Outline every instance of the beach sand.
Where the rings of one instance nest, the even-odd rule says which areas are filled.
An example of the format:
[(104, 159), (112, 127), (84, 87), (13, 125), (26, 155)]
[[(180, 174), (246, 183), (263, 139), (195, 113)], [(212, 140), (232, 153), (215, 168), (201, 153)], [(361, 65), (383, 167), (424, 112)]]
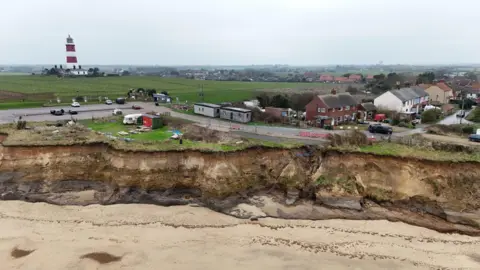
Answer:
[(40, 203), (35, 204), (16, 201), (1, 201), (0, 206), (0, 269), (159, 269), (177, 270), (192, 269), (228, 270), (243, 269), (255, 270), (278, 269), (435, 269), (480, 269), (480, 239), (456, 234), (442, 234), (422, 228), (384, 221), (349, 221), (345, 220), (305, 221), (262, 219), (256, 222), (238, 219), (203, 208), (187, 206), (161, 207), (152, 205), (72, 206), (57, 206)]

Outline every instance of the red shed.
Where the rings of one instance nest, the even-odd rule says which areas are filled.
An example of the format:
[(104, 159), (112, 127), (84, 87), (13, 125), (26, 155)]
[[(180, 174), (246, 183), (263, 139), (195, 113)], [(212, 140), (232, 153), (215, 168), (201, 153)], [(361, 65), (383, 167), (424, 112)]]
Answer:
[(163, 127), (162, 126), (162, 122), (160, 117), (155, 115), (147, 114), (143, 114), (145, 115), (142, 115), (143, 122), (143, 126), (150, 127), (151, 129), (155, 129)]

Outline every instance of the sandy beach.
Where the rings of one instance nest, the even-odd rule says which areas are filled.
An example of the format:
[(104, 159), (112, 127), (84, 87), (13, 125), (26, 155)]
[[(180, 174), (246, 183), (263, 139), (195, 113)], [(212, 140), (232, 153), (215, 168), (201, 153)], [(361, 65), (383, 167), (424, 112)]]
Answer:
[(0, 247), (1, 269), (169, 269), (173, 270), (196, 269), (259, 269), (458, 269), (480, 269), (480, 239), (468, 236), (442, 234), (429, 230), (404, 224), (384, 221), (352, 221), (340, 220), (318, 221), (303, 221), (264, 219), (257, 221), (243, 220), (220, 214), (204, 208), (188, 206), (162, 207), (150, 205), (74, 206), (57, 206), (40, 203), (35, 204), (16, 201), (1, 201), (0, 206)]

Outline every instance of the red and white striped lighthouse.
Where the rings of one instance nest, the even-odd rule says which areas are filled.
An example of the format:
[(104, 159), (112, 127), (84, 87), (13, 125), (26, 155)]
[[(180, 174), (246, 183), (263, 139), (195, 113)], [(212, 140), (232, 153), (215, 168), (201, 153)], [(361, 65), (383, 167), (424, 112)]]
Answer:
[(66, 68), (69, 69), (76, 69), (78, 68), (78, 64), (76, 54), (75, 45), (72, 37), (69, 35), (66, 39)]

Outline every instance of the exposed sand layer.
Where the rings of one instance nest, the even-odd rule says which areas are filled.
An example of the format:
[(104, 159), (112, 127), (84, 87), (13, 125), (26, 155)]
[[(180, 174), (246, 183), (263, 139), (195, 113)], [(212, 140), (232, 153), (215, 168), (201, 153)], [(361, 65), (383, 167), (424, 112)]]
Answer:
[(480, 269), (480, 239), (456, 234), (441, 234), (427, 229), (385, 221), (347, 221), (343, 220), (311, 221), (261, 219), (257, 222), (238, 219), (203, 208), (187, 206), (163, 207), (150, 205), (74, 206), (57, 206), (40, 203), (35, 204), (16, 201), (1, 201), (0, 206), (0, 247), (1, 269), (176, 269), (290, 269)]

